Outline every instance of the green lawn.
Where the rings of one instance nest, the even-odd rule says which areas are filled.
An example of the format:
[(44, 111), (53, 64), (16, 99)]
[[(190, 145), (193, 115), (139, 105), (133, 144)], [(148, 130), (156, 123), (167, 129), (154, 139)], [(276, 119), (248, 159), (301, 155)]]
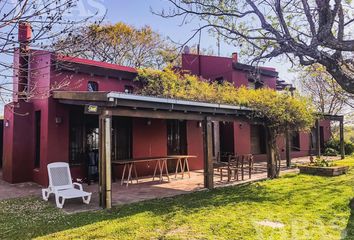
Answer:
[[(0, 201), (0, 239), (26, 239), (38, 237), (45, 239), (51, 238), (64, 239), (94, 239), (98, 238), (113, 239), (254, 239), (260, 240), (267, 239), (339, 239), (347, 233), (347, 239), (354, 239), (354, 213), (351, 217), (349, 204), (354, 192), (354, 169), (346, 175), (332, 178), (301, 175), (287, 175), (278, 179), (265, 181), (236, 187), (230, 187), (194, 193), (167, 199), (149, 201), (117, 207), (109, 211), (98, 211), (67, 215), (48, 204), (36, 198), (28, 198)], [(285, 227), (275, 228), (260, 225), (259, 222), (265, 220), (283, 223)], [(354, 165), (354, 156), (338, 163)]]

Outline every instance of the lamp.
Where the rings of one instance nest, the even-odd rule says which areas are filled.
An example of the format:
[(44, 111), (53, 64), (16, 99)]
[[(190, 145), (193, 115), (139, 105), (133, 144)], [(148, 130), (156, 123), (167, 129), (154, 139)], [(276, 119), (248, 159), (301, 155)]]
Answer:
[(202, 122), (200, 121), (197, 122), (197, 127), (200, 128), (202, 127)]
[(57, 124), (61, 124), (62, 122), (62, 117), (55, 117), (55, 123)]

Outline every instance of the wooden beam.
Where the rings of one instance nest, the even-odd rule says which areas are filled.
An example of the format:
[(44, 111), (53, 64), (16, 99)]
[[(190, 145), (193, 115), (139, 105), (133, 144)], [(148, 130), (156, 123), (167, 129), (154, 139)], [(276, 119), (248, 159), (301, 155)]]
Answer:
[(108, 208), (108, 209), (112, 207), (111, 181), (111, 176), (112, 172), (111, 167), (111, 136), (112, 120), (112, 116), (109, 111), (105, 110), (99, 117), (99, 141), (100, 139), (99, 148), (100, 146), (99, 153), (100, 158), (99, 161), (99, 188), (100, 202), (100, 206), (104, 208)]
[(344, 138), (344, 126), (343, 119), (341, 119), (340, 122), (340, 149), (341, 159), (344, 159), (345, 157), (345, 153)]
[(214, 188), (214, 181), (213, 177), (214, 173), (213, 164), (212, 143), (212, 122), (209, 117), (205, 117), (203, 121), (203, 143), (204, 163), (204, 187), (210, 189)]
[(94, 92), (74, 91), (54, 91), (53, 94), (53, 98), (56, 99), (76, 100), (85, 101), (108, 101), (108, 100), (107, 96), (108, 92)]
[(290, 157), (291, 150), (290, 135), (289, 130), (287, 130), (285, 134), (286, 147), (285, 151), (286, 149), (286, 164), (289, 169), (291, 166), (291, 155)]
[(321, 148), (320, 133), (320, 124), (318, 118), (316, 121), (316, 156), (319, 157), (321, 156)]
[(129, 117), (148, 118), (167, 119), (171, 119), (192, 120), (203, 120), (204, 116), (202, 114), (190, 113), (176, 112), (168, 111), (148, 110), (138, 109), (134, 110), (134, 109), (113, 108), (110, 110), (113, 116), (124, 116)]

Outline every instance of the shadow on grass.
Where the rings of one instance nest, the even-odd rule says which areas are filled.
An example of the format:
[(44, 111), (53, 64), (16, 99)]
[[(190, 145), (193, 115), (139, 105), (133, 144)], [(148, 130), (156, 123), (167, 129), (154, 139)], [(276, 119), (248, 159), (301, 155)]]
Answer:
[[(317, 191), (321, 194), (326, 194), (325, 192), (321, 193), (322, 187), (329, 187), (329, 190), (335, 190), (335, 186), (341, 186), (337, 184), (350, 184), (343, 179), (338, 179), (334, 181), (330, 181), (330, 187), (327, 179), (322, 182), (315, 182), (307, 177), (297, 176), (285, 176), (284, 178), (258, 183), (252, 183), (238, 186), (219, 188), (208, 191), (202, 191), (174, 197), (145, 201), (121, 206), (117, 206), (110, 210), (104, 210), (67, 215), (58, 210), (51, 205), (36, 198), (31, 198), (12, 200), (0, 202), (0, 229), (4, 229), (0, 235), (0, 239), (28, 239), (76, 228), (104, 221), (124, 219), (142, 213), (150, 213), (163, 219), (166, 217), (171, 218), (180, 213), (186, 214), (196, 212), (206, 208), (224, 206), (231, 204), (273, 202), (281, 202), (300, 194), (304, 196), (308, 193)], [(348, 223), (348, 236), (354, 236), (354, 216), (353, 213)]]
[(350, 240), (354, 239), (354, 197), (352, 200), (351, 198), (350, 204), (351, 214), (348, 220), (348, 221), (344, 234), (345, 235), (343, 239), (346, 240)]

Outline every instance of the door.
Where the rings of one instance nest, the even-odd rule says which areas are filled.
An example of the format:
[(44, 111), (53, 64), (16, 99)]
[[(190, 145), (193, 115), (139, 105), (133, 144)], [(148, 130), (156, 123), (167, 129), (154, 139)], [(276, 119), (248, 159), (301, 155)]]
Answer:
[[(186, 125), (186, 121), (174, 120), (168, 120), (167, 123), (167, 154), (170, 155), (183, 155), (187, 154), (187, 142)], [(176, 161), (172, 160), (169, 160), (168, 165), (168, 167), (169, 171), (173, 171), (175, 169), (176, 165)]]

